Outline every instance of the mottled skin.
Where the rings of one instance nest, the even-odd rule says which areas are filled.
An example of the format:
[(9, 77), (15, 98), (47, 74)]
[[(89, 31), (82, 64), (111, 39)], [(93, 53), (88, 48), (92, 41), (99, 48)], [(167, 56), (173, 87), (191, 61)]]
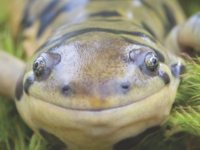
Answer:
[[(34, 0), (26, 6), (22, 23), (23, 46), (29, 57), (36, 49), (38, 49), (29, 59), (25, 69), (18, 69), (23, 72), (16, 87), (16, 106), (21, 116), (28, 125), (47, 140), (55, 143), (59, 147), (69, 150), (128, 150), (134, 147), (148, 134), (155, 132), (168, 117), (173, 103), (180, 80), (179, 76), (184, 72), (184, 61), (177, 55), (180, 49), (173, 47), (180, 44), (177, 41), (177, 36), (169, 36), (165, 42), (164, 41), (167, 34), (174, 25), (182, 23), (184, 18), (178, 6), (174, 1), (156, 0), (147, 1), (133, 0), (120, 1), (120, 0), (97, 1), (93, 0), (72, 1), (68, 0), (54, 1), (48, 1)], [(154, 70), (148, 68), (148, 56), (156, 56), (158, 64)], [(42, 71), (37, 70), (38, 66), (42, 66)], [(172, 31), (172, 35), (178, 35), (177, 32)], [(0, 63), (6, 64), (0, 57)], [(159, 43), (167, 43), (165, 47)], [(9, 93), (13, 97), (13, 91)], [(8, 82), (8, 86), (13, 84)], [(51, 38), (47, 39), (51, 34)], [(65, 11), (61, 9), (63, 7)]]

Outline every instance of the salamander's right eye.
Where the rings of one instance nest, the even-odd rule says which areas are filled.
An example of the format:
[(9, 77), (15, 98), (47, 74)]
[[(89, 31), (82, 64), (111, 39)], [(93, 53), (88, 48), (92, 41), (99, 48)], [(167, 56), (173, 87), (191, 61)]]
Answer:
[(41, 76), (43, 73), (45, 69), (45, 65), (46, 65), (45, 61), (43, 57), (40, 57), (36, 59), (33, 65), (33, 69), (35, 76)]
[(57, 53), (53, 53), (45, 52), (46, 53), (41, 53), (36, 59), (33, 64), (33, 71), (36, 78), (34, 79), (38, 81), (46, 80), (49, 76), (56, 65), (58, 65), (61, 61), (61, 55)]

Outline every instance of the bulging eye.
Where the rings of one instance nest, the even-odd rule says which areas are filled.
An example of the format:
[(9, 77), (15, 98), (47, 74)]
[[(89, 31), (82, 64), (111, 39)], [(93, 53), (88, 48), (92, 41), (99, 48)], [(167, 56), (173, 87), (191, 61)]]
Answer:
[(154, 71), (157, 70), (157, 69), (159, 65), (159, 61), (157, 56), (155, 55), (157, 54), (155, 54), (151, 52), (147, 54), (145, 58), (145, 62), (146, 66), (150, 71)]
[(57, 53), (53, 53), (45, 52), (43, 53), (41, 53), (36, 59), (33, 64), (33, 71), (36, 78), (34, 79), (38, 81), (46, 80), (49, 76), (56, 65), (58, 65), (61, 61), (61, 55)]
[(33, 69), (35, 76), (41, 76), (43, 73), (45, 69), (45, 64), (46, 66), (45, 61), (43, 57), (40, 57), (36, 59), (33, 65)]

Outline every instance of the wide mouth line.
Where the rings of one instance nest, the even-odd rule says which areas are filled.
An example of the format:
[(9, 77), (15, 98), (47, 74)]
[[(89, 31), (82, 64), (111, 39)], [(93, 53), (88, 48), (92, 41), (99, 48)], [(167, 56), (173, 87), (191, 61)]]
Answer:
[(98, 112), (109, 111), (114, 110), (121, 109), (125, 107), (127, 107), (143, 100), (157, 93), (163, 89), (162, 87), (161, 89), (148, 96), (145, 97), (131, 103), (128, 103), (128, 104), (116, 107), (107, 108), (103, 109), (77, 109), (64, 107), (53, 103), (51, 103), (42, 99), (39, 99), (31, 95), (33, 97), (36, 99), (49, 104), (59, 107), (63, 109), (74, 111), (90, 112)]

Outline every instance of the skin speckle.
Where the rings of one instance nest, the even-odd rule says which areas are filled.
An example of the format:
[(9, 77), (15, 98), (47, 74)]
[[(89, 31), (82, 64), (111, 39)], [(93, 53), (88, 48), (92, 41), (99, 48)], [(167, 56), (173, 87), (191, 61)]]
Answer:
[(150, 134), (151, 134), (159, 130), (160, 128), (160, 126), (156, 126), (151, 128), (150, 128), (146, 130), (142, 133), (136, 136), (124, 139), (115, 144), (113, 149), (116, 150), (131, 150), (129, 149), (133, 148), (139, 144), (144, 138)]

